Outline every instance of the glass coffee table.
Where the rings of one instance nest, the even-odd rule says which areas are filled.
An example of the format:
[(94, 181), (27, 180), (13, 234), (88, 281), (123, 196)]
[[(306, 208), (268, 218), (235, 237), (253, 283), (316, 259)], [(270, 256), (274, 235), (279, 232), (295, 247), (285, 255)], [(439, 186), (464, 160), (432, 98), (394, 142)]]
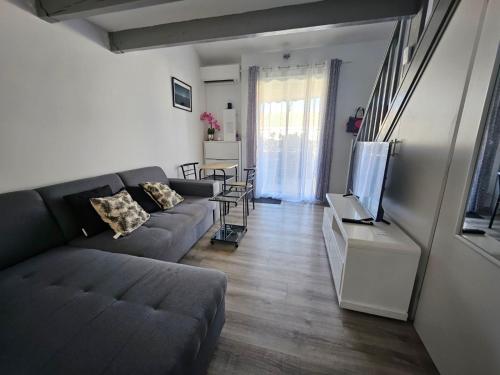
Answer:
[[(211, 244), (218, 242), (230, 243), (237, 247), (247, 231), (247, 220), (248, 214), (246, 205), (244, 201), (247, 193), (247, 191), (225, 191), (209, 199), (211, 201), (218, 202), (219, 206), (220, 220), (220, 227), (211, 239)], [(229, 212), (230, 205), (236, 205), (241, 202), (242, 212), (242, 225), (238, 224), (233, 224), (227, 223), (227, 219), (226, 217)]]

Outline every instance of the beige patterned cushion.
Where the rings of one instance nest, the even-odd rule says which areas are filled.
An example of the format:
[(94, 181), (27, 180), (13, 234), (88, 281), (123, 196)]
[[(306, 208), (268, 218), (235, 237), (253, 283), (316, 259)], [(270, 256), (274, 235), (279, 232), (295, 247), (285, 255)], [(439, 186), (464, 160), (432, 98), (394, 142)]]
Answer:
[(137, 202), (133, 200), (129, 193), (125, 190), (123, 190), (112, 196), (100, 198), (91, 198), (90, 201), (92, 205), (103, 221), (109, 224), (118, 237), (132, 232), (146, 222), (150, 217)]
[(162, 183), (156, 182), (146, 182), (141, 185), (146, 192), (152, 197), (163, 210), (166, 210), (172, 208), (184, 200), (185, 199), (173, 190), (167, 185)]

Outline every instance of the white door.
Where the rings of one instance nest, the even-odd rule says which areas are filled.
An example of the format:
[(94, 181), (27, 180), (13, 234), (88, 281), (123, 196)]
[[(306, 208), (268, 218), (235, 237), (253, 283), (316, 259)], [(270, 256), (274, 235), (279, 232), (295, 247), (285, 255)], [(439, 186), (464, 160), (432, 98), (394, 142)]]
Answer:
[(498, 54), (500, 30), (500, 0), (477, 1), (477, 7), (486, 4), (482, 28), (464, 102), (461, 118), (457, 119), (459, 125), (442, 204), (415, 319), (415, 327), (441, 374), (500, 374), (500, 242), (487, 235), (462, 235), (462, 229), (470, 188), (483, 137), (487, 116), (491, 108), (492, 91), (498, 74)]

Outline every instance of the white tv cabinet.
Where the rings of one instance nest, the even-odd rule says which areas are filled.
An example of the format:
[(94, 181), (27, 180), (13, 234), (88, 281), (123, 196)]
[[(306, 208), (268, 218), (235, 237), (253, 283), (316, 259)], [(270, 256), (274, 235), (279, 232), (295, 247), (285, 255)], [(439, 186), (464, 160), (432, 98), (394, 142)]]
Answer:
[(419, 246), (413, 241), (393, 222), (389, 225), (382, 222), (377, 222), (372, 226), (347, 223), (342, 222), (342, 218), (360, 219), (370, 217), (354, 196), (345, 197), (340, 194), (327, 194), (328, 207), (325, 207), (322, 228), (335, 287), (340, 307), (358, 311), (401, 320), (407, 320), (409, 305), (421, 251)]

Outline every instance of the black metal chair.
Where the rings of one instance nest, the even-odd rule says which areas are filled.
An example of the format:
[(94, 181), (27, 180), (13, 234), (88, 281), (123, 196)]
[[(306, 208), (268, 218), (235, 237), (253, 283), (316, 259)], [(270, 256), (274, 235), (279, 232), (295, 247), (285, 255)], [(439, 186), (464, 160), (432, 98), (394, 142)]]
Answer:
[(255, 186), (256, 172), (256, 168), (245, 168), (246, 176), (245, 181), (239, 181), (227, 183), (229, 190), (236, 190), (240, 189), (248, 192), (245, 201), (247, 208), (247, 213), (249, 213), (249, 199), (251, 195), (252, 205), (253, 209), (255, 209)]
[(497, 199), (492, 215), (490, 219), (489, 226), (490, 230), (492, 228), (500, 203), (500, 171), (497, 172), (497, 173), (499, 188), (499, 193)]
[[(182, 172), (184, 177), (184, 179), (195, 179), (195, 181), (198, 177), (196, 166), (200, 163), (196, 162), (192, 162), (190, 163), (186, 163), (181, 165)], [(190, 177), (193, 176), (195, 177)]]

